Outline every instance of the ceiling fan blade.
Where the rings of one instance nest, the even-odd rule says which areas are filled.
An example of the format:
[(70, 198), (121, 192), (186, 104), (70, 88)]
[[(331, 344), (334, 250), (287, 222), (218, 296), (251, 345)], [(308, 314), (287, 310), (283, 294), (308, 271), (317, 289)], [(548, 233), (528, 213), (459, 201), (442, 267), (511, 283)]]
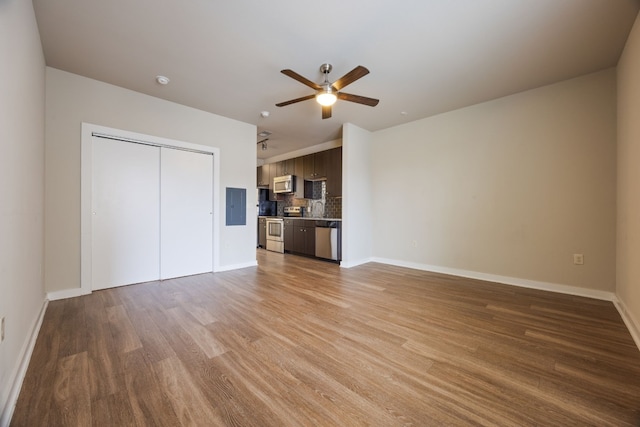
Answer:
[(290, 69), (285, 69), (280, 72), (316, 90), (320, 90), (323, 88), (318, 84), (316, 83), (311, 81)]
[(350, 94), (342, 92), (340, 92), (336, 95), (339, 99), (357, 103), (367, 105), (372, 107), (376, 106), (379, 102), (379, 100), (362, 96)]
[(277, 107), (281, 107), (295, 103), (315, 98), (315, 96), (317, 95), (314, 94), (310, 95), (283, 102), (276, 104)]
[(368, 69), (362, 66), (358, 66), (332, 84), (333, 89), (337, 91), (343, 88), (357, 80), (363, 77), (369, 73)]
[(330, 106), (322, 106), (322, 119), (326, 119), (331, 117), (332, 115), (332, 107)]

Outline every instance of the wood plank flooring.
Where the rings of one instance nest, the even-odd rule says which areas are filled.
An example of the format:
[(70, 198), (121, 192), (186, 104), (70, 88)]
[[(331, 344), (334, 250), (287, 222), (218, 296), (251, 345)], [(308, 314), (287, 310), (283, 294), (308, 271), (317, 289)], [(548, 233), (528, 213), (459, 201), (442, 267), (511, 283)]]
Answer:
[(259, 267), (121, 287), (49, 304), (11, 424), (15, 426), (112, 426), (131, 425), (192, 426), (434, 426), (441, 425), (546, 426), (590, 425), (605, 426), (640, 425), (640, 353), (612, 303), (436, 274), (372, 263), (346, 270), (334, 264), (258, 250)]

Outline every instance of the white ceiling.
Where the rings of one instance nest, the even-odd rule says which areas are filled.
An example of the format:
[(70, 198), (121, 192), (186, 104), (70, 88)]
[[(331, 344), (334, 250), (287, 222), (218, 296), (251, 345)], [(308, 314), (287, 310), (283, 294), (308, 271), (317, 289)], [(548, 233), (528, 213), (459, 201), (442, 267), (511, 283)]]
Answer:
[[(338, 138), (342, 123), (347, 122), (374, 131), (584, 74), (616, 65), (640, 6), (640, 0), (329, 0), (314, 2), (299, 0), (33, 0), (47, 65), (112, 84), (249, 123), (273, 132), (265, 152), (256, 147), (257, 157), (266, 158)], [(368, 68), (371, 73), (346, 88), (346, 92), (381, 99), (375, 108), (338, 100), (331, 119), (321, 120), (321, 108), (313, 99), (278, 109), (276, 103), (311, 94), (313, 90), (279, 72), (287, 67), (314, 81), (321, 82), (320, 64), (333, 63), (332, 82), (359, 64)], [(167, 87), (156, 84), (155, 75), (167, 75), (172, 81)], [(259, 117), (264, 109), (271, 113), (267, 119)]]

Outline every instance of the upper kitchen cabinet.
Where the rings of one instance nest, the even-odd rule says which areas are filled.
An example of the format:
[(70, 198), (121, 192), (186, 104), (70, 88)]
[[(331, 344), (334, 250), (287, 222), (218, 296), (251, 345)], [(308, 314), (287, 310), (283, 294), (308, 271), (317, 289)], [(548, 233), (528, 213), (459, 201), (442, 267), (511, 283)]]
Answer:
[(268, 164), (261, 166), (257, 167), (257, 187), (261, 187), (265, 188), (270, 186), (271, 179), (271, 175), (270, 171), (272, 166)]
[(314, 180), (319, 180), (327, 178), (327, 168), (329, 155), (329, 151), (322, 151), (310, 155), (304, 156), (304, 179), (313, 181)]
[(298, 157), (292, 160), (294, 165), (294, 169), (292, 175), (296, 176), (295, 177), (295, 189), (294, 198), (304, 198), (304, 157)]
[(303, 157), (302, 156), (303, 162), (303, 166), (304, 178), (305, 180), (309, 180), (313, 179), (314, 171), (314, 154), (310, 154)]
[(263, 166), (268, 167), (269, 171), (269, 180), (268, 184), (269, 192), (269, 200), (272, 201), (278, 201), (276, 193), (274, 193), (274, 187), (273, 178), (276, 177), (277, 168), (275, 163), (271, 164), (265, 165)]
[(327, 151), (328, 155), (327, 170), (326, 193), (327, 197), (342, 197), (342, 147), (338, 147)]
[(276, 175), (274, 176), (296, 175), (296, 159), (292, 158), (293, 159), (284, 160), (276, 163)]
[(331, 197), (342, 197), (342, 147), (336, 148), (261, 166), (257, 168), (257, 186), (263, 188), (270, 188), (269, 200), (278, 200), (273, 191), (273, 177), (291, 175), (295, 176), (294, 198), (311, 198), (313, 183), (309, 182), (309, 190), (305, 191), (305, 181), (316, 181), (326, 180), (326, 196)]
[(293, 158), (295, 167), (294, 170), (294, 175), (301, 178), (302, 180), (304, 177), (304, 157), (298, 157), (294, 159)]
[(257, 167), (257, 188), (269, 188), (269, 201), (277, 201), (276, 195), (273, 191), (273, 179), (276, 175), (275, 176), (276, 168), (276, 164), (267, 164)]

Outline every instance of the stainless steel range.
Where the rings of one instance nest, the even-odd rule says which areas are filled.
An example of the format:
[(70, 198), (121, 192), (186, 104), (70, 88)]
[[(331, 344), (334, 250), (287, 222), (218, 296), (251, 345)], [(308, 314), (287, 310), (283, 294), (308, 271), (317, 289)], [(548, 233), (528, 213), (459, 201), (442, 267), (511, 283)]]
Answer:
[(304, 207), (296, 206), (289, 206), (284, 208), (284, 215), (287, 217), (303, 217), (305, 212), (305, 208)]
[(284, 222), (283, 218), (278, 218), (270, 217), (266, 219), (266, 249), (275, 252), (284, 253)]

